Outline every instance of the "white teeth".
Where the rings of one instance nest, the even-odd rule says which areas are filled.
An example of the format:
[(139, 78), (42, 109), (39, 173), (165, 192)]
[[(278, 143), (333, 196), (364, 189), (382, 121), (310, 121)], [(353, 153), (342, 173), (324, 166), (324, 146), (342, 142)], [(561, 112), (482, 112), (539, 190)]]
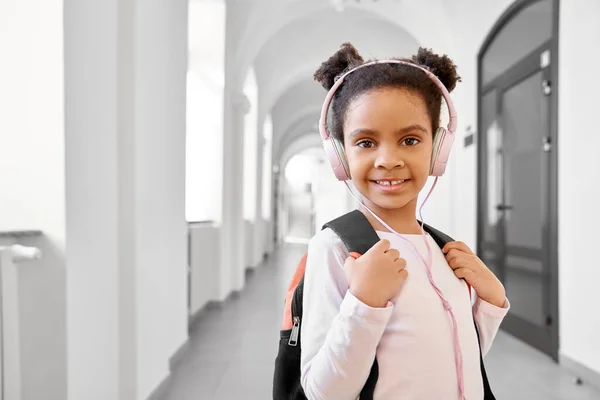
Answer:
[(392, 185), (396, 185), (400, 184), (404, 182), (404, 180), (397, 180), (393, 181), (376, 181), (377, 183), (378, 184), (386, 186)]

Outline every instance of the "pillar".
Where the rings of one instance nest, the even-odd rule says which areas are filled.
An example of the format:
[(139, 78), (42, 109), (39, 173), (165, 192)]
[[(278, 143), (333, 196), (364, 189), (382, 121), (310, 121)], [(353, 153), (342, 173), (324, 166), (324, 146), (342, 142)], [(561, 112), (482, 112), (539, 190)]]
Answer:
[(249, 101), (242, 92), (232, 92), (226, 83), (224, 116), (223, 149), (223, 200), (221, 234), (221, 275), (220, 300), (224, 300), (233, 291), (239, 291), (243, 288), (245, 281), (245, 264), (244, 260), (245, 246), (244, 240), (243, 195), (244, 116), (249, 110)]
[(159, 0), (149, 3), (138, 0), (64, 0), (65, 60), (66, 225), (68, 400), (145, 399), (169, 373), (169, 358), (187, 338), (187, 299), (185, 198), (185, 83), (187, 64), (187, 2), (183, 0)]

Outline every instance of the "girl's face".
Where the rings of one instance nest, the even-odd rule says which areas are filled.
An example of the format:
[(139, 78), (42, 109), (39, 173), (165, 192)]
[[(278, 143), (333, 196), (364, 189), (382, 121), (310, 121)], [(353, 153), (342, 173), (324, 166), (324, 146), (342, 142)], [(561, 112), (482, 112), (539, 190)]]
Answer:
[(373, 89), (361, 95), (349, 104), (343, 128), (346, 153), (352, 181), (364, 198), (365, 204), (381, 211), (399, 209), (412, 202), (416, 208), (417, 196), (426, 183), (429, 174), (432, 150), (432, 124), (425, 103), (420, 95), (408, 90), (393, 88)]

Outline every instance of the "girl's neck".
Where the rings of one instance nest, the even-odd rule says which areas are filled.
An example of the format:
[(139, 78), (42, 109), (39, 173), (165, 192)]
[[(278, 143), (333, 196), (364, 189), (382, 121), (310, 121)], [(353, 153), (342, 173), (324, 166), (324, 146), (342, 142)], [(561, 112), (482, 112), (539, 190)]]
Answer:
[[(421, 228), (419, 223), (416, 218), (416, 212), (417, 200), (415, 199), (405, 205), (404, 207), (396, 209), (388, 209), (380, 208), (368, 201), (364, 202), (373, 212), (396, 232), (402, 234), (421, 234)], [(359, 209), (364, 214), (375, 230), (390, 232), (387, 228), (368, 211), (362, 204)]]

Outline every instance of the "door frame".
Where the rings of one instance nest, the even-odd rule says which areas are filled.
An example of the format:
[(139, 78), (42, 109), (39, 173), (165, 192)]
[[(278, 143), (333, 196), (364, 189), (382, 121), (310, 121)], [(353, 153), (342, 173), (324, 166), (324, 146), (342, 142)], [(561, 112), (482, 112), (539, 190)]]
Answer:
[[(559, 297), (558, 274), (558, 117), (558, 98), (559, 94), (558, 79), (559, 0), (547, 0), (552, 2), (552, 36), (548, 43), (551, 53), (551, 61), (549, 69), (552, 91), (550, 98), (549, 132), (552, 148), (549, 155), (550, 159), (549, 184), (550, 195), (548, 224), (550, 249), (546, 249), (550, 275), (550, 303), (549, 307), (551, 320), (551, 344), (548, 354), (554, 361), (558, 363), (559, 337)], [(476, 227), (477, 253), (482, 255), (483, 223), (483, 215), (484, 206), (482, 198), (487, 191), (487, 183), (480, 173), (485, 167), (487, 161), (485, 149), (486, 139), (481, 125), (482, 121), (482, 104), (481, 100), (487, 88), (482, 85), (482, 64), (486, 51), (497, 35), (513, 17), (517, 15), (525, 8), (536, 2), (545, 0), (517, 0), (508, 8), (493, 26), (482, 45), (477, 57), (477, 69), (478, 73), (477, 86), (477, 123), (479, 135), (477, 142), (477, 169), (476, 173), (477, 191), (477, 222)]]

